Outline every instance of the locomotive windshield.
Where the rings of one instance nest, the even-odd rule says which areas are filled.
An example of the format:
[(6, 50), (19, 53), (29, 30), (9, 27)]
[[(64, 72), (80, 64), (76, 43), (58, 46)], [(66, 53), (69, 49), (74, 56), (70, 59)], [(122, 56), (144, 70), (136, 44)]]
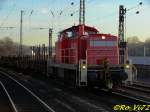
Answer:
[(90, 46), (93, 47), (106, 46), (117, 46), (117, 42), (115, 41), (108, 41), (94, 40), (90, 40)]
[(67, 37), (70, 38), (74, 38), (78, 36), (78, 33), (74, 31), (67, 31), (69, 32), (65, 32), (67, 33)]

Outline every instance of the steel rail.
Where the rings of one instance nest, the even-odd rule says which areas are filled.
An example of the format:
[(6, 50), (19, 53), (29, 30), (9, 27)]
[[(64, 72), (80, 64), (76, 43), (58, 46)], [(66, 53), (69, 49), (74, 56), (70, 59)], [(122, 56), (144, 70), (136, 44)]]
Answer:
[(15, 104), (9, 94), (3, 83), (0, 81), (0, 84), (5, 92), (10, 102), (12, 108), (14, 112), (19, 112), (16, 107)]
[(15, 82), (22, 87), (28, 92), (35, 98), (44, 106), (47, 111), (51, 112), (55, 112), (55, 110), (54, 110), (47, 104), (41, 99), (30, 90), (19, 82), (12, 77), (5, 73), (1, 71), (0, 72), (1, 73)]
[[(126, 95), (115, 91), (111, 91), (112, 94), (120, 96), (133, 100), (140, 102), (144, 104), (150, 104), (150, 102), (148, 101), (143, 100), (138, 98), (134, 98), (136, 97)], [(104, 89), (100, 89), (103, 91), (108, 92), (108, 90)]]
[(150, 88), (150, 84), (149, 83), (139, 82), (141, 81), (137, 82), (133, 82), (133, 85), (138, 86), (140, 86), (146, 88)]
[(150, 85), (150, 83), (142, 81), (133, 81), (133, 83), (138, 84)]
[(139, 91), (145, 93), (150, 93), (150, 90), (146, 88), (139, 87), (137, 86), (138, 87), (132, 86), (122, 86), (125, 88), (134, 90)]
[(116, 92), (111, 92), (114, 94), (125, 97), (126, 98), (132, 99), (133, 100), (146, 104), (150, 104), (150, 102), (148, 101), (143, 100), (138, 98), (132, 97), (134, 96), (129, 96)]

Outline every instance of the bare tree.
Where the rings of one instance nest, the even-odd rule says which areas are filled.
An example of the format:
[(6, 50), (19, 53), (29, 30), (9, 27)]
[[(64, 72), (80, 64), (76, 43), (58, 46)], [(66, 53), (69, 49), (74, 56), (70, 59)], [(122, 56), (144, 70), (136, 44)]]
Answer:
[(17, 50), (17, 46), (16, 43), (14, 43), (12, 39), (8, 37), (4, 37), (4, 38), (0, 40), (0, 56), (7, 56), (12, 55), (16, 55)]
[(138, 37), (136, 36), (132, 36), (134, 37), (128, 37), (127, 40), (128, 43), (140, 43), (140, 41)]

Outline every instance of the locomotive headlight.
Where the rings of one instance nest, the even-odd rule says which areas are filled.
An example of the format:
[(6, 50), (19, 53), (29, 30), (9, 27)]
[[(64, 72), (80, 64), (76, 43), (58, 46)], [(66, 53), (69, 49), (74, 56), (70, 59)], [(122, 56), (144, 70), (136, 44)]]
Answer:
[(125, 68), (128, 69), (130, 68), (130, 65), (126, 64), (128, 65), (125, 65)]
[(102, 36), (103, 41), (106, 37), (104, 36)]
[(86, 65), (82, 65), (82, 69), (86, 69)]

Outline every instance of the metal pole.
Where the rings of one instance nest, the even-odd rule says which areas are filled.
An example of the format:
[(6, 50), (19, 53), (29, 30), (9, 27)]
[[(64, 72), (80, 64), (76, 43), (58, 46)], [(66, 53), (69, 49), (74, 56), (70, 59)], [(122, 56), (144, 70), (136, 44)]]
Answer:
[(51, 28), (49, 30), (49, 49), (48, 58), (51, 58), (52, 56), (52, 32), (53, 32)]
[(144, 58), (146, 55), (146, 47), (144, 45)]
[(120, 39), (119, 42), (119, 53), (120, 57), (119, 58), (119, 62), (120, 64), (124, 64), (126, 60), (127, 56), (126, 52), (127, 53), (126, 51), (127, 49), (127, 44), (125, 40), (125, 28), (126, 30), (125, 26), (126, 8), (125, 9), (123, 5), (120, 5), (119, 8), (119, 26), (118, 35)]
[(119, 30), (118, 34), (120, 38), (120, 41), (123, 42), (125, 41), (124, 32), (124, 27), (125, 29), (124, 23), (126, 12), (126, 7), (125, 9), (123, 5), (120, 5), (119, 10)]
[(81, 17), (82, 13), (81, 15), (82, 4), (82, 0), (80, 0), (80, 5), (79, 18), (79, 24), (81, 24)]
[(80, 0), (80, 5), (79, 18), (79, 24), (85, 24), (85, 0)]
[[(49, 28), (49, 43), (48, 50), (48, 54), (47, 67), (47, 71), (46, 69), (47, 73), (48, 78), (49, 76), (49, 63), (53, 62), (52, 61), (52, 35), (53, 29), (51, 28)], [(50, 62), (50, 60), (51, 60), (51, 61)]]
[(85, 24), (85, 0), (83, 0), (83, 24)]
[(21, 14), (20, 25), (20, 41), (19, 52), (19, 56), (22, 57), (22, 52), (23, 54), (22, 50), (23, 48), (22, 43), (23, 45), (22, 33), (23, 27), (22, 29), (23, 19), (23, 12), (25, 11), (21, 10)]

